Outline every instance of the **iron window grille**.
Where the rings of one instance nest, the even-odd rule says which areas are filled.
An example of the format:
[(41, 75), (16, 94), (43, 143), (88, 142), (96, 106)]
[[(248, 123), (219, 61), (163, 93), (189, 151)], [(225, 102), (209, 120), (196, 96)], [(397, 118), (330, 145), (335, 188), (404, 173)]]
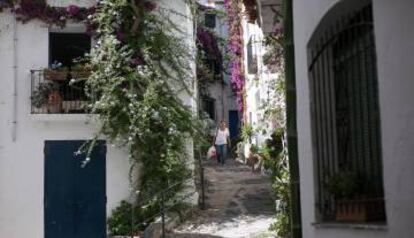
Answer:
[(309, 47), (310, 60), (309, 69), (311, 100), (312, 126), (312, 134), (315, 171), (317, 221), (322, 222), (334, 221), (353, 222), (386, 222), (382, 170), (380, 123), (378, 99), (376, 57), (372, 4), (370, 3), (363, 7), (352, 11), (341, 17), (336, 21), (329, 21), (331, 25), (323, 31), (319, 31)]

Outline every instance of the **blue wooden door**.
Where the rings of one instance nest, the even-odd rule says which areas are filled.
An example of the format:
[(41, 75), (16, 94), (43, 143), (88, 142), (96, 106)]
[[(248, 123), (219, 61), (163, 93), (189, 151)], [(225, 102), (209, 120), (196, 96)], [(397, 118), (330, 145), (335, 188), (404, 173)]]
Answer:
[(106, 147), (104, 142), (100, 141), (92, 153), (90, 162), (85, 166), (81, 166), (86, 156), (74, 154), (85, 141), (46, 141), (44, 149), (45, 155), (44, 202), (44, 210), (45, 238), (102, 238), (106, 237)]
[(229, 111), (229, 127), (230, 137), (232, 140), (236, 138), (238, 136), (239, 126), (239, 116), (238, 111)]

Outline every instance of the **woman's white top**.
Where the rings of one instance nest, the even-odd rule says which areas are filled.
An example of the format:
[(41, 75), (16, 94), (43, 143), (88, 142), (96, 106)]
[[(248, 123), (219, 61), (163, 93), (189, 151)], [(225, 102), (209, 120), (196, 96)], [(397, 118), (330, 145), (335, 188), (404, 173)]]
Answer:
[(223, 130), (219, 129), (217, 131), (215, 143), (215, 145), (222, 145), (227, 144), (227, 138), (230, 136), (229, 131), (227, 128)]

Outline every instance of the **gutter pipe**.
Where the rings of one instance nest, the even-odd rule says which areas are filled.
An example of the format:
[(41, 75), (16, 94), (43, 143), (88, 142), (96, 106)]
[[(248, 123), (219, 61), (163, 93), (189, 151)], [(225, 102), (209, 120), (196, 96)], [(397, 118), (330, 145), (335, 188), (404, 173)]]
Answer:
[(297, 117), (296, 113), (297, 107), (295, 73), (295, 54), (294, 45), (293, 16), (293, 0), (283, 0), (284, 12), (284, 26), (285, 60), (286, 93), (286, 105), (287, 131), (288, 151), (289, 161), (290, 179), (291, 183), (290, 192), (291, 226), (291, 230), (292, 238), (302, 238), (301, 210), (300, 195), (300, 183), (299, 166), (298, 147), (297, 124)]

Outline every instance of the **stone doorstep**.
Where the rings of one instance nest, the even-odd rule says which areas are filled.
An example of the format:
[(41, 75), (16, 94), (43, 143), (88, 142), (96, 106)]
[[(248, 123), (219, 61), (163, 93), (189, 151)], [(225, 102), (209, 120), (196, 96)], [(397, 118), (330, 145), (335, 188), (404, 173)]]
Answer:
[[(166, 219), (165, 226), (166, 233), (170, 232), (182, 222), (188, 218), (193, 212), (193, 211), (197, 210), (197, 206), (195, 204), (194, 206), (187, 209), (181, 212), (182, 215), (176, 212), (172, 212), (167, 214), (165, 218)], [(156, 221), (151, 224), (145, 229), (144, 233), (143, 238), (160, 238), (162, 234), (162, 226), (161, 219), (160, 217), (156, 219)]]

